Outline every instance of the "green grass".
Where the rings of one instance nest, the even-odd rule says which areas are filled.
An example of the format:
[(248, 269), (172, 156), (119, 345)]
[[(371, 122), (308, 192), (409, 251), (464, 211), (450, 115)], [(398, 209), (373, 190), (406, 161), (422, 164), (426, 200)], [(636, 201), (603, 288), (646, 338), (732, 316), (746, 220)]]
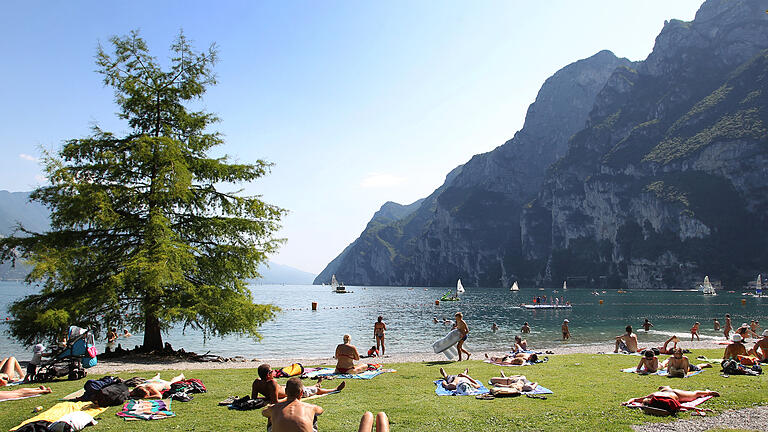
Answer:
[[(647, 394), (663, 384), (689, 390), (706, 388), (719, 391), (723, 395), (704, 404), (716, 412), (768, 403), (768, 382), (765, 377), (732, 376), (726, 379), (719, 375), (719, 367), (690, 378), (678, 379), (621, 373), (618, 369), (635, 366), (639, 359), (635, 356), (575, 354), (550, 357), (549, 362), (530, 367), (503, 368), (509, 374), (520, 373), (554, 391), (546, 401), (521, 397), (484, 401), (469, 397), (439, 397), (435, 395), (432, 381), (438, 377), (438, 367), (443, 366), (451, 374), (469, 367), (472, 376), (485, 382), (498, 374), (499, 368), (479, 361), (456, 363), (417, 363), (386, 365), (397, 369), (398, 373), (384, 374), (372, 380), (347, 380), (347, 388), (340, 394), (328, 396), (312, 401), (326, 409), (318, 422), (322, 431), (355, 431), (363, 411), (386, 411), (395, 431), (434, 431), (587, 430), (629, 430), (629, 425), (647, 422), (666, 422), (672, 419), (647, 416), (640, 411), (619, 406), (621, 402), (630, 398)], [(146, 422), (127, 422), (115, 416), (118, 407), (112, 407), (99, 417), (100, 422), (92, 431), (164, 431), (265, 430), (266, 422), (259, 411), (240, 412), (217, 406), (217, 402), (231, 395), (243, 395), (249, 392), (256, 369), (182, 371), (188, 376), (201, 379), (209, 389), (209, 393), (196, 395), (194, 400), (188, 403), (172, 402), (177, 418)], [(32, 410), (37, 404), (49, 409), (60, 397), (82, 387), (82, 381), (52, 383), (53, 395), (0, 403), (0, 430), (7, 430), (33, 415)], [(704, 350), (689, 354), (690, 359), (700, 354), (716, 358), (721, 350)], [(137, 375), (148, 377), (150, 372), (120, 373), (124, 379)], [(162, 371), (162, 377), (169, 378), (178, 371)], [(337, 380), (326, 382), (325, 387), (336, 386)], [(688, 418), (689, 414), (681, 414), (679, 418)]]

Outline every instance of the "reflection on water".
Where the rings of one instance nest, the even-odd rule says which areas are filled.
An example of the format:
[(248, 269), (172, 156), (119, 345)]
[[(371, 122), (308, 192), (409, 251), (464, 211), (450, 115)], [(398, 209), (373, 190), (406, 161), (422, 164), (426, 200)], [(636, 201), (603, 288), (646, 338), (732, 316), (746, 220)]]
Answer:
[[(689, 291), (632, 291), (622, 294), (612, 290), (595, 297), (588, 289), (570, 289), (556, 293), (574, 304), (571, 310), (527, 310), (519, 307), (520, 303), (530, 302), (534, 295), (552, 294), (552, 290), (527, 289), (522, 286), (518, 292), (500, 289), (468, 287), (459, 302), (433, 303), (449, 288), (371, 287), (346, 287), (352, 294), (334, 294), (328, 286), (257, 285), (252, 287), (254, 298), (258, 303), (272, 303), (284, 309), (276, 319), (264, 325), (261, 330), (263, 338), (260, 342), (234, 336), (204, 341), (200, 332), (173, 329), (164, 338), (175, 347), (195, 352), (265, 358), (294, 356), (329, 357), (346, 332), (352, 336), (352, 341), (362, 352), (374, 344), (373, 325), (378, 315), (382, 315), (388, 328), (386, 339), (388, 353), (431, 351), (431, 344), (449, 331), (451, 326), (433, 323), (433, 317), (451, 319), (456, 311), (462, 311), (471, 329), (467, 345), (470, 350), (500, 350), (508, 346), (525, 321), (533, 328), (527, 339), (532, 346), (544, 349), (560, 345), (560, 325), (565, 317), (570, 320), (571, 344), (610, 342), (629, 324), (638, 329), (646, 317), (655, 325), (651, 332), (638, 331), (640, 342), (661, 342), (674, 333), (687, 340), (694, 321), (701, 321), (701, 338), (722, 338), (721, 333), (712, 331), (712, 319), (716, 317), (724, 324), (724, 313), (732, 314), (734, 327), (756, 318), (768, 324), (768, 298), (746, 298), (746, 305), (741, 305), (742, 295), (725, 293), (712, 297)], [(32, 291), (28, 286), (14, 282), (1, 282), (0, 290), (0, 317), (4, 321), (6, 307), (9, 302)], [(4, 335), (0, 339), (0, 355), (12, 354), (26, 361), (32, 353)], [(133, 337), (117, 339), (126, 348), (142, 343), (143, 334), (135, 332)], [(490, 331), (493, 321), (500, 327), (496, 333)], [(311, 311), (311, 302), (318, 302), (318, 311)], [(102, 349), (105, 344), (104, 335), (100, 335)], [(6, 326), (0, 323), (0, 330), (7, 330)]]

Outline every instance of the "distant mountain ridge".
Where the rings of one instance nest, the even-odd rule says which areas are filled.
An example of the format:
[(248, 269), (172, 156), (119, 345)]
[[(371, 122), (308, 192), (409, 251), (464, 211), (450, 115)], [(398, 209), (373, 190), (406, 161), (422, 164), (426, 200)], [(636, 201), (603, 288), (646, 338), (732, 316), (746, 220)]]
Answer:
[(318, 276), (317, 283), (331, 271), (348, 284), (452, 286), (459, 277), (467, 285), (508, 286), (515, 280), (555, 287), (570, 277), (592, 284), (651, 288), (688, 287), (705, 274), (716, 274), (727, 284), (739, 284), (763, 270), (761, 263), (768, 261), (768, 196), (768, 92), (768, 15), (761, 0), (709, 0), (703, 3), (692, 22), (673, 20), (666, 22), (650, 55), (643, 62), (629, 62), (606, 51), (564, 67), (545, 82), (528, 111), (524, 127), (511, 140), (491, 152), (478, 155), (450, 173), (443, 185), (409, 214), (388, 223), (372, 223)]
[[(38, 232), (46, 231), (50, 226), (50, 213), (47, 207), (35, 202), (29, 202), (29, 192), (10, 192), (0, 189), (0, 235), (6, 236), (12, 234), (20, 221), (26, 229)], [(262, 284), (311, 284), (315, 278), (314, 274), (288, 266), (270, 262), (260, 265), (258, 270), (262, 277), (253, 282)], [(17, 263), (15, 267), (9, 263), (0, 264), (0, 280), (23, 280), (29, 272), (30, 268), (22, 263)]]

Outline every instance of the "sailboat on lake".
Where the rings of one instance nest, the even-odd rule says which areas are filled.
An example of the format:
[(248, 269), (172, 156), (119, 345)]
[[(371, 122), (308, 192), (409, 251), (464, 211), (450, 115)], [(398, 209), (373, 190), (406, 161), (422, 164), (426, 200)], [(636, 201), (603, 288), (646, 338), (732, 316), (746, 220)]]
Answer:
[(700, 285), (700, 291), (705, 295), (712, 295), (712, 296), (716, 295), (716, 292), (708, 277), (709, 276), (705, 276), (703, 284)]
[(455, 293), (447, 292), (442, 296), (440, 300), (443, 301), (460, 301), (459, 294), (466, 292), (462, 284), (460, 279), (458, 279), (457, 285)]
[(564, 281), (563, 284), (562, 288), (563, 290), (567, 290), (567, 281)]
[(331, 285), (333, 292), (338, 293), (348, 293), (351, 291), (346, 291), (346, 287), (342, 284), (339, 283), (336, 278), (335, 274), (332, 275)]
[(511, 287), (510, 290), (511, 291), (519, 291), (519, 288), (518, 283), (516, 280)]

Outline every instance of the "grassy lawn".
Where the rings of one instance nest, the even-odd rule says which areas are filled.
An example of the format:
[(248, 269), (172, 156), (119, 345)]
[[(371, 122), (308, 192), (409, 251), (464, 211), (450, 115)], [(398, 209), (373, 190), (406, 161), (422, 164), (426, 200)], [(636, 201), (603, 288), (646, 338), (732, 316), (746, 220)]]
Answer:
[[(718, 412), (768, 403), (768, 380), (764, 377), (732, 376), (728, 378), (721, 377), (717, 366), (691, 378), (677, 379), (621, 373), (619, 369), (637, 365), (638, 356), (574, 354), (550, 357), (550, 362), (533, 366), (504, 368), (507, 374), (523, 374), (555, 392), (545, 400), (518, 397), (485, 401), (469, 397), (437, 397), (432, 381), (439, 376), (438, 368), (442, 366), (451, 374), (469, 367), (471, 376), (486, 383), (490, 377), (498, 375), (499, 367), (476, 361), (457, 363), (417, 363), (385, 365), (397, 369), (397, 373), (384, 374), (372, 380), (348, 380), (346, 389), (340, 394), (326, 396), (312, 401), (326, 409), (319, 421), (320, 431), (355, 431), (363, 411), (387, 411), (394, 431), (433, 431), (589, 430), (629, 430), (629, 425), (647, 422), (664, 422), (672, 419), (647, 416), (640, 411), (619, 406), (622, 401), (650, 393), (663, 384), (687, 390), (712, 389), (722, 394), (703, 405)], [(126, 422), (114, 415), (119, 409), (113, 406), (98, 418), (100, 422), (92, 431), (169, 431), (266, 430), (266, 421), (259, 411), (236, 411), (217, 406), (217, 402), (231, 395), (245, 396), (256, 373), (255, 369), (181, 371), (188, 377), (201, 379), (207, 385), (208, 393), (196, 395), (192, 402), (173, 402), (172, 408), (178, 417), (163, 420)], [(39, 405), (49, 409), (58, 398), (82, 387), (84, 380), (52, 382), (53, 395), (0, 403), (0, 430), (7, 430), (33, 415), (32, 409)], [(717, 357), (721, 350), (700, 350), (689, 354), (689, 359), (701, 354)], [(120, 373), (121, 378), (154, 375), (150, 372)], [(171, 378), (176, 371), (162, 371), (162, 378)], [(326, 388), (335, 386), (338, 380), (324, 382)], [(679, 418), (691, 418), (684, 412)]]

